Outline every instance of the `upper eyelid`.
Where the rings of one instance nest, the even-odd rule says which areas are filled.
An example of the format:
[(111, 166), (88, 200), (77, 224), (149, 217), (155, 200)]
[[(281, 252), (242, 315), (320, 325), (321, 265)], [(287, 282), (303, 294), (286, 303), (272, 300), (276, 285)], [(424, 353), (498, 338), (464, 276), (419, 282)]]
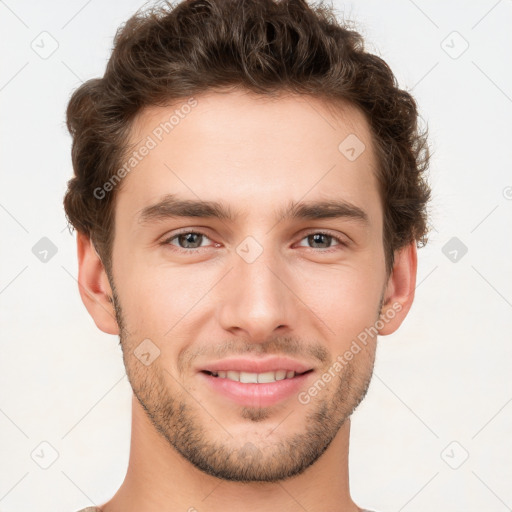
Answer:
[(203, 231), (194, 229), (184, 229), (186, 230), (179, 231), (176, 233), (171, 234), (167, 235), (164, 235), (162, 242), (169, 242), (169, 241), (174, 239), (181, 235), (193, 233), (194, 234), (198, 234), (203, 236), (211, 240), (211, 238), (208, 234)]

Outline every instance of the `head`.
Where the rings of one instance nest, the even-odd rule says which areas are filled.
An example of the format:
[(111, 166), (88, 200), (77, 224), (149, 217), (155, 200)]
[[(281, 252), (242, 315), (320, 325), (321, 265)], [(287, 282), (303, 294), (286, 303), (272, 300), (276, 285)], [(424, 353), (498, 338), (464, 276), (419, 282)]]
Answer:
[[(82, 298), (100, 330), (119, 335), (127, 373), (137, 399), (158, 432), (190, 462), (203, 471), (225, 479), (244, 481), (276, 481), (302, 472), (319, 458), (365, 395), (372, 375), (377, 335), (394, 332), (406, 316), (414, 296), (417, 246), (426, 243), (426, 208), (430, 192), (424, 176), (428, 163), (427, 136), (419, 131), (417, 105), (410, 94), (400, 89), (385, 61), (365, 51), (361, 36), (347, 25), (341, 25), (329, 8), (299, 1), (193, 0), (136, 13), (118, 32), (104, 78), (87, 81), (71, 96), (66, 121), (73, 139), (72, 156), (75, 176), (69, 181), (64, 203), (69, 222), (77, 229)], [(286, 355), (301, 361), (312, 370), (300, 395), (271, 406), (236, 404), (208, 388), (203, 370), (210, 362), (241, 355), (250, 358)], [(150, 365), (141, 362), (140, 352), (149, 353)]]

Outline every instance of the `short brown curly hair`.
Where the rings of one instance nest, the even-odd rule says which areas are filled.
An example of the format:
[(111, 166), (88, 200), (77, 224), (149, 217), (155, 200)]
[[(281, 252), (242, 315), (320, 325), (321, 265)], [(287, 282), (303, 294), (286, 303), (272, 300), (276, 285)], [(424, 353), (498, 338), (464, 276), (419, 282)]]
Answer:
[(104, 76), (84, 83), (73, 93), (67, 108), (67, 125), (72, 138), (72, 158), (74, 177), (69, 181), (63, 204), (68, 220), (73, 227), (91, 238), (107, 271), (111, 272), (116, 188), (100, 200), (93, 191), (110, 181), (126, 155), (130, 131), (135, 118), (145, 107), (166, 105), (173, 101), (219, 88), (235, 86), (266, 96), (285, 91), (314, 96), (332, 103), (348, 102), (361, 110), (369, 123), (378, 164), (378, 178), (384, 209), (383, 239), (388, 274), (393, 267), (394, 251), (414, 241), (420, 246), (426, 243), (427, 227), (426, 208), (431, 194), (424, 173), (430, 163), (426, 131), (419, 130), (417, 105), (410, 93), (400, 89), (390, 68), (381, 58), (365, 51), (363, 37), (346, 22), (341, 24), (332, 8), (322, 4), (310, 5), (304, 0), (185, 0), (175, 5), (168, 2), (139, 11), (118, 29)]

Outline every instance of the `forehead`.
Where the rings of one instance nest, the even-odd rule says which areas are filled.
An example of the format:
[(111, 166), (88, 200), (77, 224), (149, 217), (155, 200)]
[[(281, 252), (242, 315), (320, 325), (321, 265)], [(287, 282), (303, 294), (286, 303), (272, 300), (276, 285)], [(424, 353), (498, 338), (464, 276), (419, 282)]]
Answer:
[(379, 216), (380, 204), (376, 176), (376, 161), (372, 145), (370, 128), (363, 114), (350, 104), (334, 105), (310, 96), (287, 94), (270, 97), (238, 90), (226, 92), (211, 92), (175, 102), (169, 106), (148, 108), (139, 115), (131, 130), (130, 150), (136, 153), (136, 163), (123, 179), (117, 197), (117, 215), (134, 221), (137, 213), (166, 194), (175, 194), (183, 198), (210, 201), (222, 200), (239, 212), (275, 210), (276, 205), (304, 199), (342, 199), (365, 208), (370, 218)]

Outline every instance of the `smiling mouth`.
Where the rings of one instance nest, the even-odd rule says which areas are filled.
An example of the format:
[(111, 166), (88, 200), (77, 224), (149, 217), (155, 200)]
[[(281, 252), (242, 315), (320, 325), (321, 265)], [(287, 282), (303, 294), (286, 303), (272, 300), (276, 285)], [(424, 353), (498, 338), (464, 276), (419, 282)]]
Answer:
[(312, 372), (313, 368), (304, 372), (300, 373), (293, 371), (281, 370), (258, 373), (239, 371), (232, 370), (226, 371), (212, 371), (204, 370), (201, 372), (220, 379), (224, 379), (245, 384), (260, 384), (277, 382), (283, 380), (288, 380)]

